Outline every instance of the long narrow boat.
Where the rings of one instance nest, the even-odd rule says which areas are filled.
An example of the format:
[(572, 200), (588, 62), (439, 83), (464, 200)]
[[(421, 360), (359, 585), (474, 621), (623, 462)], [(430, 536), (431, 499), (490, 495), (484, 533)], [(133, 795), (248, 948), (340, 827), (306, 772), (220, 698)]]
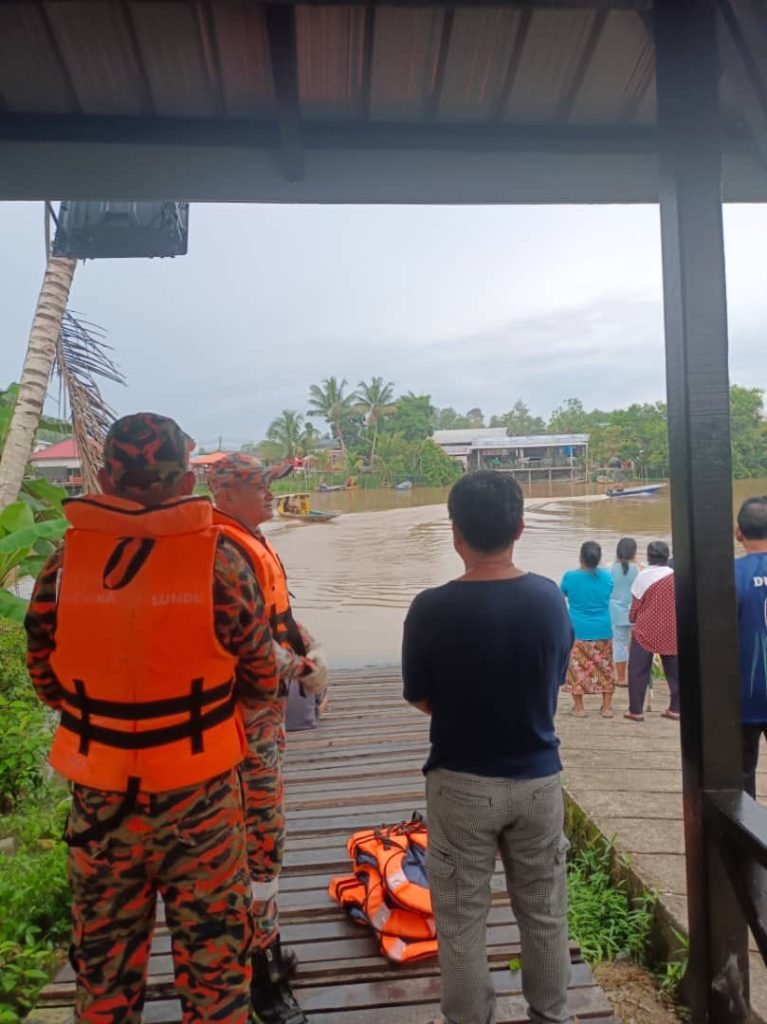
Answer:
[(310, 508), (310, 495), (306, 493), (296, 493), (277, 496), (276, 513), (280, 518), (294, 519), (306, 522), (318, 523), (327, 522), (341, 515), (341, 511), (329, 510), (317, 511)]
[(606, 490), (606, 496), (612, 498), (639, 497), (652, 496), (667, 485), (661, 483), (629, 488), (619, 489), (614, 488)]

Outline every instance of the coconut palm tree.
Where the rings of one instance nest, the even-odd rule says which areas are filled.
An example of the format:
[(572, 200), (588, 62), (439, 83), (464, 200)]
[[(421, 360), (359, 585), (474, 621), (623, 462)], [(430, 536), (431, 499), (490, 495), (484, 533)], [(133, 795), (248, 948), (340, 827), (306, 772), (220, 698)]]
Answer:
[(266, 435), (268, 440), (280, 446), (282, 456), (291, 459), (305, 453), (307, 434), (304, 414), (291, 410), (283, 410), (281, 414), (271, 423), (267, 430)]
[(56, 352), (56, 346), (69, 296), (76, 264), (74, 259), (49, 257), (33, 321), (16, 401), (0, 459), (0, 510), (15, 501), (20, 489), (27, 463), (32, 452)]
[(16, 390), (9, 389), (15, 400), (11, 416), (0, 407), (0, 430), (5, 430), (0, 458), (0, 510), (15, 501), (21, 489), (24, 475), (40, 427), (50, 424), (41, 414), (51, 374), (58, 376), (68, 400), (71, 413), (72, 429), (81, 461), (83, 482), (86, 490), (97, 490), (97, 472), (101, 446), (115, 414), (101, 396), (97, 377), (124, 385), (126, 379), (110, 358), (103, 331), (94, 325), (78, 318), (66, 310), (76, 263), (73, 259), (49, 257), (30, 335), (21, 380)]
[(345, 417), (352, 413), (358, 400), (356, 394), (352, 393), (346, 394), (347, 382), (345, 378), (339, 382), (335, 376), (322, 380), (322, 386), (315, 384), (310, 386), (309, 409), (309, 416), (322, 416), (331, 428), (334, 437), (340, 442), (341, 448), (345, 457), (346, 451), (342, 430), (342, 423)]
[(113, 411), (103, 398), (97, 378), (124, 385), (125, 377), (109, 356), (110, 346), (106, 345), (104, 331), (95, 325), (80, 319), (66, 310), (56, 344), (55, 360), (53, 371), (58, 377), (68, 398), (71, 412), (72, 429), (78, 450), (84, 489), (89, 492), (98, 491), (97, 473), (101, 462), (101, 454), (108, 430), (115, 417)]
[(384, 383), (383, 378), (375, 376), (368, 383), (361, 381), (358, 386), (357, 396), (359, 404), (365, 413), (368, 432), (372, 428), (370, 458), (371, 464), (375, 457), (380, 418), (390, 410), (394, 393), (394, 386), (393, 382)]

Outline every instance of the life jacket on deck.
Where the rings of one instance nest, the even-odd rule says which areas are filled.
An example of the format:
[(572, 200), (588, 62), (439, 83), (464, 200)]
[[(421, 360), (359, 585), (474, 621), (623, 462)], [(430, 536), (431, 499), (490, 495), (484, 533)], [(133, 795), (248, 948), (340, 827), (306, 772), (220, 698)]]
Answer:
[(60, 721), (50, 753), (50, 764), (65, 777), (84, 786), (115, 792), (164, 792), (198, 784), (230, 769), (241, 762), (246, 744), (239, 716), (235, 714), (234, 680), (237, 658), (221, 646), (214, 629), (213, 585), (216, 550), (221, 530), (213, 525), (212, 506), (206, 498), (186, 498), (149, 508), (112, 496), (90, 495), (65, 503), (65, 514), (72, 526), (65, 535), (52, 667), (63, 690)]
[(261, 588), (273, 637), (277, 643), (290, 648), (304, 658), (308, 652), (292, 612), (285, 568), (274, 548), (261, 533), (255, 534), (236, 519), (214, 507), (214, 523), (223, 527), (225, 531), (248, 555)]
[(420, 815), (415, 814), (409, 822), (354, 833), (348, 841), (347, 848), (353, 864), (353, 874), (332, 879), (328, 890), (330, 897), (341, 905), (354, 922), (371, 928), (378, 939), (381, 952), (392, 962), (403, 963), (432, 957), (437, 954), (436, 932), (425, 866), (425, 855), (428, 842), (427, 829)]

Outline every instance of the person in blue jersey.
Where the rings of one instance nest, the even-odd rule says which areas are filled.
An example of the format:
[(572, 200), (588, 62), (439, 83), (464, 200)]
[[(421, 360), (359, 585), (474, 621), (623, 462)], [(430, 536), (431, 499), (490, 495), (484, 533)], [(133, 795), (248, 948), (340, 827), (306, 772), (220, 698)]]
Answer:
[(600, 694), (602, 699), (600, 714), (605, 718), (613, 718), (612, 701), (615, 687), (610, 602), (614, 586), (610, 572), (600, 567), (602, 554), (601, 547), (596, 541), (585, 541), (580, 548), (580, 567), (565, 573), (561, 582), (561, 590), (565, 594), (575, 633), (575, 642), (570, 657), (566, 683), (563, 689), (571, 694), (573, 699), (572, 715), (585, 717), (584, 694)]
[(573, 634), (563, 598), (554, 582), (515, 566), (514, 547), (524, 529), (522, 488), (511, 476), (488, 471), (465, 475), (452, 487), (448, 502), (454, 546), (466, 569), (460, 578), (418, 594), (408, 612), (404, 629), (402, 665), (405, 699), (431, 717), (431, 750), (425, 766), (429, 842), (426, 862), (439, 945), (443, 1020), (452, 1024), (485, 1024), (496, 1019), (496, 997), (487, 961), (485, 940), (496, 854), (500, 852), (521, 938), (522, 985), (530, 1020), (542, 1024), (571, 1024), (567, 993), (570, 968), (567, 934), (566, 838), (563, 833), (563, 799), (559, 773), (561, 768), (554, 722), (559, 688), (564, 681)]
[(740, 508), (737, 518), (736, 537), (747, 553), (734, 561), (738, 614), (744, 790), (755, 799), (756, 792), (756, 773), (761, 737), (767, 734), (767, 496), (748, 498)]

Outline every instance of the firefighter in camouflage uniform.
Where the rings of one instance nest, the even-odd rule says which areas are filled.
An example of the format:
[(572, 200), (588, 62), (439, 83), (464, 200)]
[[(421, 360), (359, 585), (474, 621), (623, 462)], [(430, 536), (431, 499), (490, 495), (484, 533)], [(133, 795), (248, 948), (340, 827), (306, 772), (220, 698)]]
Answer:
[(75, 1020), (97, 1024), (139, 1024), (142, 1018), (149, 950), (158, 894), (163, 897), (184, 1024), (244, 1024), (251, 1019), (252, 921), (242, 805), (237, 770), (246, 746), (239, 707), (258, 710), (276, 702), (278, 682), (272, 642), (261, 593), (250, 564), (225, 529), (214, 525), (210, 500), (191, 497), (195, 477), (187, 470), (191, 441), (173, 420), (144, 412), (117, 420), (107, 436), (99, 479), (103, 491), (65, 503), (70, 526), (62, 547), (49, 558), (36, 583), (26, 621), (29, 671), (39, 697), (60, 713), (50, 757), (52, 766), (72, 782), (73, 802), (66, 832), (72, 900), (71, 960), (77, 977)]
[(225, 524), (233, 537), (239, 528), (242, 548), (247, 552), (264, 595), (282, 684), (280, 701), (245, 714), (248, 750), (240, 770), (247, 832), (248, 862), (252, 885), (255, 930), (253, 966), (254, 974), (254, 1008), (262, 1024), (305, 1024), (306, 1019), (290, 989), (289, 980), (296, 967), (296, 956), (280, 944), (277, 900), (284, 845), (284, 793), (282, 759), (285, 743), (285, 710), (288, 685), (299, 686), (304, 694), (323, 691), (328, 677), (324, 654), (307, 631), (293, 619), (284, 566), (259, 527), (273, 516), (273, 498), (269, 486), (272, 480), (291, 471), (289, 466), (266, 469), (254, 457), (239, 453), (226, 456), (212, 466), (207, 480), (216, 505), (216, 523)]

